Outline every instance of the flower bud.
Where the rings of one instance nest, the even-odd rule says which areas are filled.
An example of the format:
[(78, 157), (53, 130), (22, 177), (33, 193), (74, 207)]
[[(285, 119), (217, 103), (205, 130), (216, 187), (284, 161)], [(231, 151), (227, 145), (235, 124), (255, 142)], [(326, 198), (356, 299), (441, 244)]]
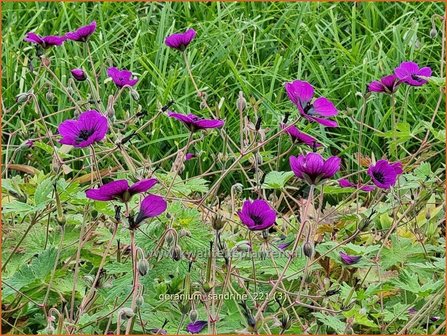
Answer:
[(133, 310), (131, 308), (125, 307), (120, 310), (120, 314), (123, 319), (128, 319), (132, 318), (135, 314)]
[(243, 91), (239, 91), (239, 96), (237, 100), (237, 107), (240, 112), (244, 111), (247, 105), (247, 102), (243, 94)]
[(22, 104), (27, 102), (30, 96), (31, 95), (27, 92), (28, 93), (21, 93), (16, 96), (15, 99), (18, 104)]
[(427, 221), (430, 220), (431, 216), (431, 212), (430, 209), (427, 209), (425, 214), (425, 218)]
[(46, 335), (50, 335), (55, 334), (56, 331), (54, 327), (50, 322), (44, 330), (43, 328), (43, 334)]
[(140, 99), (140, 95), (139, 94), (136, 90), (132, 88), (130, 92), (131, 95), (134, 100), (137, 101)]
[(190, 311), (189, 316), (190, 320), (192, 323), (196, 322), (198, 317), (198, 313), (197, 310), (194, 309)]
[(178, 232), (178, 234), (179, 238), (186, 237), (191, 237), (191, 232), (183, 228)]
[(437, 34), (437, 30), (435, 26), (434, 25), (430, 31), (430, 36), (432, 39), (436, 38)]
[(190, 303), (191, 302), (187, 301), (184, 303), (178, 303), (179, 308), (182, 314), (184, 315), (188, 314), (188, 313), (190, 310)]
[(142, 259), (140, 259), (137, 264), (138, 271), (141, 276), (145, 276), (147, 273), (149, 268), (149, 264), (147, 260), (144, 258)]
[(313, 255), (314, 251), (313, 244), (309, 243), (311, 242), (306, 242), (303, 246), (303, 252), (306, 257), (311, 258)]
[(142, 295), (139, 295), (136, 300), (136, 305), (139, 309), (144, 303), (144, 299)]
[(87, 78), (86, 74), (83, 69), (78, 68), (74, 68), (76, 69), (72, 69), (71, 72), (72, 76), (78, 81), (85, 81)]
[(175, 238), (175, 235), (172, 230), (170, 230), (166, 233), (165, 238), (165, 240), (168, 246), (170, 246), (173, 242)]
[(171, 255), (173, 260), (178, 261), (180, 260), (182, 256), (182, 252), (180, 246), (176, 245), (171, 249)]
[(55, 96), (51, 91), (47, 91), (46, 95), (45, 96), (47, 101), (50, 102), (54, 101), (56, 97)]

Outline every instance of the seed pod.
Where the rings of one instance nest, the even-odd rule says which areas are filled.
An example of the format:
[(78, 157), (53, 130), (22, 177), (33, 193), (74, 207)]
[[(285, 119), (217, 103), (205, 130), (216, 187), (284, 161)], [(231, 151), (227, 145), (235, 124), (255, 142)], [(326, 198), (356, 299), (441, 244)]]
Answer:
[(313, 244), (309, 243), (311, 242), (306, 242), (303, 246), (303, 252), (306, 257), (311, 258), (313, 255), (314, 251)]
[(114, 96), (112, 95), (111, 94), (108, 98), (108, 102), (106, 112), (108, 117), (111, 118), (115, 116), (114, 101)]
[(255, 127), (256, 131), (259, 131), (261, 127), (262, 121), (262, 117), (258, 117), (258, 119), (257, 119)]
[(180, 247), (177, 245), (175, 245), (171, 250), (171, 254), (172, 258), (174, 261), (178, 261), (180, 260), (182, 256), (182, 252)]
[(214, 282), (210, 281), (209, 282), (205, 282), (202, 287), (203, 287), (204, 291), (207, 293), (209, 293), (214, 287)]
[(190, 320), (192, 323), (196, 322), (198, 317), (198, 313), (197, 310), (194, 309), (190, 311), (189, 316)]
[(430, 220), (431, 216), (431, 212), (428, 208), (425, 214), (425, 218), (427, 221)]
[(179, 238), (186, 237), (191, 237), (191, 235), (190, 231), (186, 230), (187, 229), (182, 228), (179, 232), (178, 234)]
[(138, 260), (137, 266), (139, 273), (141, 276), (145, 276), (147, 273), (149, 268), (149, 264), (147, 260), (145, 258)]
[(212, 218), (212, 226), (214, 230), (218, 231), (222, 229), (225, 224), (225, 222), (222, 217), (222, 216), (215, 214)]

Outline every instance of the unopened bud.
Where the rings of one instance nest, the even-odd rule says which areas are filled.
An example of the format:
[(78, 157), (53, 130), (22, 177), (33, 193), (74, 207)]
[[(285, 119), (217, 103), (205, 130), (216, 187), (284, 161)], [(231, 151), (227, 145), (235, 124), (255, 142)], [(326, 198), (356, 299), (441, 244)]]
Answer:
[(137, 264), (138, 271), (141, 276), (145, 276), (147, 273), (149, 268), (149, 264), (147, 260), (144, 258), (142, 259), (140, 259)]
[(431, 216), (431, 212), (430, 209), (427, 209), (426, 213), (425, 214), (425, 218), (427, 221), (430, 220)]
[(178, 234), (179, 238), (186, 237), (191, 237), (191, 232), (183, 228), (178, 232)]
[(180, 260), (182, 256), (182, 252), (180, 247), (177, 245), (175, 245), (171, 250), (171, 255), (173, 260), (178, 261)]
[(207, 293), (209, 293), (214, 287), (214, 283), (211, 281), (207, 282), (205, 282), (202, 287), (203, 287), (204, 291)]
[(49, 102), (51, 102), (55, 100), (55, 96), (54, 93), (53, 93), (50, 91), (48, 91), (45, 96), (46, 96), (46, 100)]
[(139, 309), (144, 303), (144, 299), (142, 295), (139, 295), (136, 300), (136, 305)]
[(51, 324), (52, 323), (48, 324), (46, 328), (43, 330), (43, 334), (46, 335), (50, 335), (55, 334), (56, 331), (53, 325)]
[(311, 258), (313, 255), (314, 251), (313, 244), (309, 243), (311, 242), (306, 242), (303, 246), (303, 252), (306, 257)]
[(239, 96), (237, 100), (237, 107), (240, 112), (244, 111), (247, 105), (247, 102), (243, 94), (243, 91), (240, 91), (239, 94)]
[(189, 316), (190, 320), (192, 323), (196, 322), (198, 317), (198, 313), (197, 310), (194, 309), (190, 311)]
[(29, 93), (22, 93), (18, 94), (15, 98), (15, 99), (18, 104), (22, 104), (28, 101), (29, 97), (30, 97)]
[(165, 239), (166, 242), (169, 247), (173, 242), (175, 237), (175, 234), (171, 231), (173, 230), (169, 230), (166, 234)]
[(131, 95), (134, 100), (137, 101), (140, 99), (140, 95), (139, 94), (136, 90), (132, 88), (130, 92)]
[(131, 308), (125, 307), (120, 310), (120, 314), (123, 319), (128, 319), (132, 318), (135, 314), (133, 310)]
[(432, 39), (436, 38), (438, 33), (437, 34), (437, 30), (435, 26), (434, 25), (430, 31), (430, 36)]

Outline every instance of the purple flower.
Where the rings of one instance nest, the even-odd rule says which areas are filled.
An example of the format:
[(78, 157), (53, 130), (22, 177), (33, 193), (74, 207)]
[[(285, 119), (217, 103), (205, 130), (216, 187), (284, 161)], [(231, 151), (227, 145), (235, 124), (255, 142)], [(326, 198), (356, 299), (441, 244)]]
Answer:
[(130, 229), (134, 229), (138, 228), (143, 220), (150, 218), (157, 217), (167, 209), (167, 202), (160, 196), (151, 194), (146, 196), (142, 202), (141, 201), (140, 210), (135, 220), (130, 220)]
[(351, 265), (355, 264), (359, 262), (361, 258), (361, 256), (359, 256), (349, 255), (343, 252), (339, 252), (340, 257), (342, 262), (347, 265)]
[(32, 148), (34, 145), (34, 141), (30, 139), (25, 142), (25, 146), (28, 148)]
[(326, 127), (336, 127), (338, 126), (337, 122), (322, 117), (330, 117), (339, 114), (333, 103), (324, 97), (319, 97), (312, 102), (314, 95), (314, 89), (307, 81), (296, 80), (285, 84), (285, 88), (289, 98), (298, 108), (301, 115), (308, 120), (317, 122)]
[(374, 165), (373, 163), (368, 169), (368, 174), (371, 178), (374, 184), (378, 187), (384, 189), (388, 189), (396, 183), (398, 175), (403, 173), (402, 166), (401, 162), (390, 163), (386, 160), (380, 160)]
[(372, 191), (376, 188), (374, 186), (370, 185), (365, 185), (357, 184), (357, 185), (353, 183), (347, 179), (345, 178), (343, 178), (338, 181), (339, 182), (339, 186), (343, 188), (354, 188), (359, 189), (363, 191), (368, 192)]
[(108, 76), (112, 78), (113, 82), (120, 88), (124, 87), (126, 85), (132, 87), (138, 82), (138, 78), (131, 78), (132, 76), (132, 72), (128, 70), (121, 70), (115, 67), (109, 67), (107, 71)]
[(185, 155), (185, 159), (183, 160), (188, 161), (196, 157), (196, 154), (192, 153), (188, 153)]
[(187, 128), (192, 132), (195, 132), (202, 129), (216, 128), (220, 128), (224, 125), (224, 121), (215, 119), (203, 119), (193, 114), (186, 115), (173, 112), (169, 110), (168, 116), (176, 119), (184, 123)]
[(400, 81), (405, 83), (411, 86), (421, 86), (427, 83), (427, 81), (424, 77), (431, 77), (432, 71), (430, 67), (419, 68), (418, 64), (413, 62), (402, 62), (394, 71), (396, 76)]
[(187, 325), (186, 330), (186, 331), (191, 333), (193, 334), (197, 334), (201, 332), (205, 327), (208, 323), (207, 321), (199, 320), (198, 321), (192, 322)]
[(372, 92), (384, 92), (382, 93), (392, 94), (396, 92), (399, 84), (401, 83), (398, 78), (394, 75), (383, 76), (380, 80), (372, 81), (368, 86), (368, 90)]
[(94, 110), (89, 110), (80, 114), (77, 120), (66, 120), (59, 125), (58, 131), (62, 138), (59, 142), (62, 144), (71, 145), (78, 148), (86, 147), (96, 142), (103, 140), (108, 130), (108, 123), (106, 118), (98, 112)]
[(292, 156), (289, 159), (290, 166), (295, 175), (300, 179), (304, 179), (307, 183), (312, 184), (316, 184), (322, 180), (333, 177), (340, 168), (340, 158), (333, 156), (326, 160), (318, 153), (309, 153), (305, 155), (299, 155), (298, 157)]
[(317, 142), (317, 140), (311, 136), (305, 133), (300, 131), (295, 125), (288, 126), (282, 123), (281, 128), (284, 129), (285, 134), (286, 132), (291, 137), (294, 142), (303, 143), (313, 148), (317, 148), (321, 146), (321, 144)]
[(73, 32), (69, 32), (65, 34), (66, 38), (74, 41), (85, 42), (88, 40), (89, 36), (93, 34), (96, 29), (96, 22), (94, 21), (89, 24), (85, 26), (83, 26), (79, 28)]
[(186, 32), (182, 33), (177, 33), (170, 35), (165, 39), (165, 43), (168, 47), (176, 49), (182, 51), (184, 51), (186, 48), (194, 38), (196, 35), (196, 31), (193, 29), (188, 29)]
[(151, 179), (143, 179), (129, 187), (129, 184), (127, 180), (118, 180), (107, 183), (96, 189), (90, 189), (86, 190), (86, 196), (91, 199), (99, 201), (104, 201), (119, 200), (122, 202), (129, 202), (133, 195), (145, 192), (154, 186), (158, 181), (157, 179), (153, 178)]
[(81, 81), (85, 81), (87, 78), (86, 74), (83, 70), (79, 68), (76, 68), (71, 70), (71, 73), (76, 80)]
[(276, 212), (271, 207), (267, 201), (261, 200), (256, 200), (252, 202), (250, 200), (246, 200), (244, 203), (241, 211), (238, 211), (238, 215), (242, 223), (247, 226), (249, 230), (254, 231), (259, 231), (267, 229), (271, 227), (275, 223), (276, 219)]
[(24, 39), (24, 41), (41, 45), (44, 49), (46, 49), (52, 46), (58, 46), (62, 45), (66, 38), (65, 36), (56, 36), (52, 35), (48, 36), (42, 36), (42, 37), (37, 34), (33, 32), (29, 32)]

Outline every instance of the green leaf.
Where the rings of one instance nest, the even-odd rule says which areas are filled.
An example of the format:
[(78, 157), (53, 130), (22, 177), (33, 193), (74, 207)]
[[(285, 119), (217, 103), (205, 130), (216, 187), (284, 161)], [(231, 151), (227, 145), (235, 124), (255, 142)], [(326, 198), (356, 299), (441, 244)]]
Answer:
[(287, 182), (293, 177), (294, 173), (291, 171), (286, 172), (282, 171), (272, 171), (267, 174), (265, 178), (263, 185), (262, 183), (262, 188), (269, 189), (280, 189), (284, 188)]
[(340, 320), (334, 316), (328, 315), (326, 315), (320, 312), (313, 313), (313, 314), (316, 318), (317, 316), (318, 321), (325, 325), (326, 326), (332, 329), (338, 334), (344, 334), (346, 329), (346, 323)]
[(37, 186), (34, 196), (34, 200), (36, 205), (42, 204), (43, 203), (47, 201), (48, 197), (51, 192), (53, 188), (53, 181), (49, 178), (47, 178), (39, 183)]

